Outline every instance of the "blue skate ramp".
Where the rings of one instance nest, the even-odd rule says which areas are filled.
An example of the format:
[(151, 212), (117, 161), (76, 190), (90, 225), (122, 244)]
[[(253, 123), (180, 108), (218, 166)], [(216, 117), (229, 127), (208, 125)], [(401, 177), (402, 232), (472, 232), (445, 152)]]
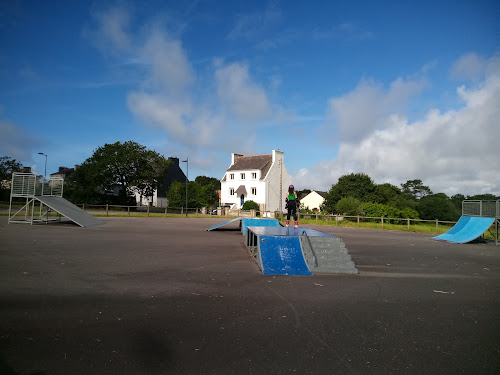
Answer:
[(274, 219), (254, 218), (243, 218), (242, 223), (242, 231), (243, 235), (246, 235), (247, 231), (247, 227), (251, 226), (254, 227), (279, 227), (279, 223), (278, 220)]
[(263, 275), (304, 275), (313, 276), (306, 263), (302, 251), (299, 237), (279, 236), (261, 236), (259, 239), (259, 245), (262, 268)]
[(495, 219), (488, 217), (484, 217), (462, 216), (456, 224), (450, 230), (443, 234), (432, 238), (439, 240), (442, 240), (455, 243), (466, 243), (474, 240), (483, 234), (493, 223)]
[(205, 231), (211, 231), (215, 229), (219, 228), (223, 226), (225, 226), (238, 221), (240, 221), (243, 219), (240, 217), (235, 219), (234, 219), (224, 222), (214, 225), (206, 229), (208, 230)]

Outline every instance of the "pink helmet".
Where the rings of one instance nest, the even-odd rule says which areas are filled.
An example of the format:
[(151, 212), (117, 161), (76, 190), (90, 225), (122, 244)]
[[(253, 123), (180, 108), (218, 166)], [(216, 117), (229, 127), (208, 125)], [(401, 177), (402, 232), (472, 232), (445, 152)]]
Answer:
[(294, 189), (294, 185), (289, 185), (289, 189)]

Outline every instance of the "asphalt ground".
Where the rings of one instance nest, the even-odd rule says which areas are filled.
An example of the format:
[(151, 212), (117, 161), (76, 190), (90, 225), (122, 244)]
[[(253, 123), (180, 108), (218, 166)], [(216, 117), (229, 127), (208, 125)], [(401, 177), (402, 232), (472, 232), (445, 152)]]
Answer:
[(45, 225), (7, 224), (7, 217), (0, 217), (0, 374), (439, 374), (500, 374), (500, 246), (479, 243), (459, 245), (435, 241), (430, 235), (365, 229), (308, 226), (343, 238), (360, 273), (356, 275), (287, 276), (263, 276), (244, 245), (243, 236), (236, 230), (204, 231), (224, 219), (168, 218), (104, 218), (101, 226), (85, 228), (66, 223)]

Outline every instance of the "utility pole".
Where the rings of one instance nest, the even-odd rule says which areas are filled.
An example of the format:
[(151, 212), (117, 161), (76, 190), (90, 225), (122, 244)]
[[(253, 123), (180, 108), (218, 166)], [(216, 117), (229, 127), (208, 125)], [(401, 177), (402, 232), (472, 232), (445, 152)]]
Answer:
[(187, 160), (181, 161), (186, 163), (186, 204), (186, 218), (188, 215), (188, 157), (185, 159)]

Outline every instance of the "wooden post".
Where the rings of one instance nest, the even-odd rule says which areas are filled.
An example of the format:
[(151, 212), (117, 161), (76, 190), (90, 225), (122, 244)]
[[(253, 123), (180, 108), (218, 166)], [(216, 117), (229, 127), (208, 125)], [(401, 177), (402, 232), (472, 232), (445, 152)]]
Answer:
[(381, 227), (383, 230), (384, 224), (384, 217), (381, 217)]
[(335, 217), (336, 225), (338, 225), (338, 214), (336, 214)]
[(130, 206), (127, 206), (128, 212), (128, 216), (130, 216)]
[(436, 233), (438, 233), (438, 219), (436, 219)]
[(82, 210), (85, 210), (85, 203), (83, 203)]
[(165, 217), (167, 217), (167, 206), (165, 209)]
[(360, 222), (360, 217), (358, 214), (357, 219), (357, 224), (359, 228)]
[(318, 214), (316, 214), (316, 224), (318, 221)]
[(410, 229), (410, 220), (408, 217), (407, 222), (408, 232)]
[(181, 217), (184, 215), (183, 208), (182, 206), (181, 209)]
[(106, 215), (109, 216), (109, 204), (106, 204)]
[(148, 203), (147, 210), (147, 215), (149, 218), (150, 208), (149, 204)]

